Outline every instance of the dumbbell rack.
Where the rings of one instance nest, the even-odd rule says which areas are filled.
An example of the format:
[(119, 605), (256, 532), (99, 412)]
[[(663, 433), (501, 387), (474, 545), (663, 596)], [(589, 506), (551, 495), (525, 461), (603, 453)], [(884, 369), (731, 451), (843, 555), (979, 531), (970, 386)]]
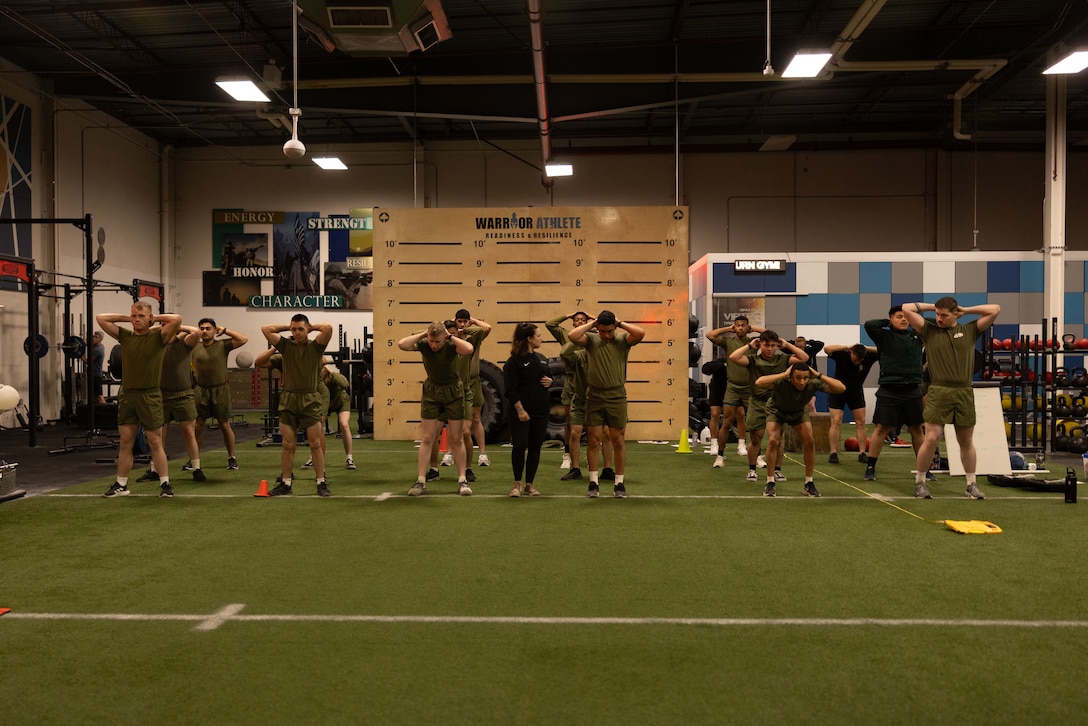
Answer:
[[(1020, 335), (1007, 349), (995, 339), (990, 328), (984, 339), (984, 361), (981, 376), (984, 380), (1000, 382), (1004, 414), (1010, 447), (1023, 453), (1032, 454), (1049, 449), (1055, 433), (1053, 410), (1056, 392), (1052, 382), (1055, 365), (1055, 355), (1062, 353), (1041, 336)], [(1057, 340), (1056, 331), (1057, 321), (1055, 317), (1050, 324), (1052, 334), (1049, 341)], [(1044, 318), (1042, 331), (1048, 327)]]

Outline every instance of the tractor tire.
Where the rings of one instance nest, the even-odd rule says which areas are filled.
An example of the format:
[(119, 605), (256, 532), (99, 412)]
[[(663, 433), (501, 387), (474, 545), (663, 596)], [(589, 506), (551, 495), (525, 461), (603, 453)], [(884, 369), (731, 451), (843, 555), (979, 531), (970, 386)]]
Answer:
[(504, 380), (502, 370), (495, 364), (485, 360), (480, 360), (480, 378), (483, 395), (483, 400), (481, 408), (481, 422), (484, 429), (486, 441), (490, 443), (500, 440), (506, 430), (506, 425), (504, 407)]

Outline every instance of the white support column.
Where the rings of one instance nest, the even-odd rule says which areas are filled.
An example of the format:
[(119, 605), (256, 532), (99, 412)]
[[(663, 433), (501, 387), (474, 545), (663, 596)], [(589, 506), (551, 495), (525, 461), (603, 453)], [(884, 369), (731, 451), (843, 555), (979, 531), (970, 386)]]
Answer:
[[(1066, 116), (1066, 77), (1061, 75), (1047, 75), (1046, 79), (1047, 87), (1046, 173), (1045, 182), (1043, 249), (1045, 294), (1044, 301), (1044, 316), (1048, 322), (1056, 316), (1058, 336), (1064, 329), (1065, 255), (1066, 247), (1067, 139)], [(1048, 329), (1043, 331), (1045, 337), (1050, 334)]]

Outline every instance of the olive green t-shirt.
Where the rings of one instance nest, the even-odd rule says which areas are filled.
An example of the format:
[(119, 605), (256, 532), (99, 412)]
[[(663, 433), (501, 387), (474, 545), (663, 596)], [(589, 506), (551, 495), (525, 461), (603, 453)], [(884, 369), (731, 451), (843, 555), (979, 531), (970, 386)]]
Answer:
[(448, 342), (437, 351), (432, 351), (425, 337), (416, 343), (417, 350), (421, 353), (425, 370), (427, 374), (427, 379), (436, 385), (447, 385), (456, 383), (460, 381), (456, 359), (470, 357), (459, 355), (454, 345)]
[(284, 390), (301, 393), (317, 391), (320, 384), (320, 371), (326, 346), (310, 338), (303, 344), (296, 343), (290, 338), (281, 336), (274, 346), (283, 355), (283, 380)]
[(588, 386), (597, 389), (606, 389), (624, 386), (626, 382), (627, 363), (630, 347), (627, 342), (628, 335), (625, 330), (617, 328), (612, 339), (606, 342), (597, 333), (587, 332), (584, 339), (588, 358), (587, 381)]
[(815, 395), (817, 390), (827, 390), (822, 379), (818, 380), (809, 379), (806, 383), (805, 387), (799, 390), (787, 378), (777, 382), (770, 390), (771, 394), (771, 405), (775, 411), (789, 418), (800, 415), (804, 412), (810, 399)]
[(472, 355), (458, 355), (455, 362), (460, 379), (467, 384), (474, 377), (480, 377), (480, 353), (482, 341), (487, 337), (490, 331), (486, 331), (482, 328), (475, 326), (468, 326), (461, 331), (460, 337), (473, 345), (474, 349)]
[(920, 334), (925, 346), (926, 358), (931, 385), (951, 387), (970, 387), (974, 372), (975, 344), (980, 335), (976, 320), (948, 328), (941, 328), (934, 322), (927, 320)]
[(227, 383), (227, 358), (234, 345), (233, 339), (213, 340), (210, 345), (205, 346), (202, 341), (194, 348), (192, 360), (197, 385), (207, 388), (223, 385)]
[[(785, 372), (789, 367), (790, 355), (780, 350), (776, 351), (769, 361), (763, 358), (758, 349), (748, 351), (747, 355), (749, 362), (748, 372), (753, 383), (760, 377)], [(752, 399), (767, 402), (772, 396), (772, 389), (762, 388), (753, 385), (752, 392)]]
[(176, 337), (167, 343), (163, 357), (163, 366), (160, 386), (163, 391), (179, 392), (192, 388), (192, 371), (190, 363), (190, 359), (193, 349), (187, 346), (183, 339)]
[(137, 335), (129, 328), (118, 328), (118, 339), (122, 347), (122, 386), (130, 390), (149, 389), (159, 389), (162, 375), (163, 359), (166, 344), (161, 335), (161, 326), (150, 327), (149, 333), (142, 335)]

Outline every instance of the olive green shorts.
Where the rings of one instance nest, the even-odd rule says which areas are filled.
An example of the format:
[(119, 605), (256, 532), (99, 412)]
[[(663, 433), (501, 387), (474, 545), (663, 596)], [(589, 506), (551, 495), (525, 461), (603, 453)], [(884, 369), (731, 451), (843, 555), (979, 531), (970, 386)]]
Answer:
[(624, 429), (628, 422), (628, 406), (626, 392), (624, 387), (620, 386), (608, 389), (587, 388), (585, 400), (585, 424), (590, 427), (599, 426), (606, 426), (617, 429)]
[(337, 395), (336, 398), (331, 401), (328, 408), (328, 413), (338, 413), (342, 411), (350, 411), (351, 407), (350, 398), (346, 391), (341, 390)]
[(327, 403), (319, 392), (315, 391), (300, 392), (282, 391), (280, 395), (279, 408), (279, 415), (280, 423), (288, 426), (297, 431), (307, 429), (314, 424), (324, 421), (327, 410)]
[(229, 420), (232, 416), (231, 393), (228, 383), (210, 387), (194, 386), (196, 396), (196, 418), (202, 421), (211, 418), (221, 421)]
[(565, 406), (570, 406), (574, 397), (574, 385), (572, 376), (568, 375), (564, 378), (564, 382), (561, 395), (561, 403)]
[(746, 430), (749, 432), (759, 431), (765, 428), (767, 419), (767, 401), (762, 401), (754, 397), (749, 399), (747, 405), (745, 422)]
[(570, 403), (570, 421), (571, 425), (585, 426), (586, 417), (586, 406), (585, 395), (580, 396), (575, 396)]
[(774, 422), (779, 423), (784, 426), (795, 426), (805, 422), (810, 422), (809, 413), (807, 407), (802, 413), (782, 413), (772, 406), (767, 406), (765, 422)]
[(193, 421), (197, 419), (197, 410), (195, 394), (193, 389), (186, 389), (181, 391), (162, 391), (164, 422), (168, 424), (172, 421), (182, 422)]
[(751, 385), (742, 385), (729, 381), (723, 399), (723, 406), (743, 407), (747, 407), (752, 391)]
[(963, 427), (972, 427), (976, 425), (976, 417), (974, 391), (969, 387), (957, 388), (932, 384), (929, 388), (923, 413), (925, 423), (946, 424), (952, 424)]
[(147, 430), (159, 430), (164, 424), (163, 403), (162, 392), (158, 389), (126, 389), (122, 386), (118, 395), (118, 425), (141, 425)]
[[(437, 385), (429, 381), (424, 381), (421, 400), (421, 419), (426, 420), (439, 420), (444, 422), (464, 420), (465, 402), (464, 387), (460, 381), (451, 384)], [(468, 413), (471, 417), (471, 407)]]
[[(467, 391), (466, 404), (472, 407), (482, 407), (483, 401), (483, 396), (481, 380), (479, 376), (472, 377)], [(470, 414), (466, 419), (472, 418)]]

